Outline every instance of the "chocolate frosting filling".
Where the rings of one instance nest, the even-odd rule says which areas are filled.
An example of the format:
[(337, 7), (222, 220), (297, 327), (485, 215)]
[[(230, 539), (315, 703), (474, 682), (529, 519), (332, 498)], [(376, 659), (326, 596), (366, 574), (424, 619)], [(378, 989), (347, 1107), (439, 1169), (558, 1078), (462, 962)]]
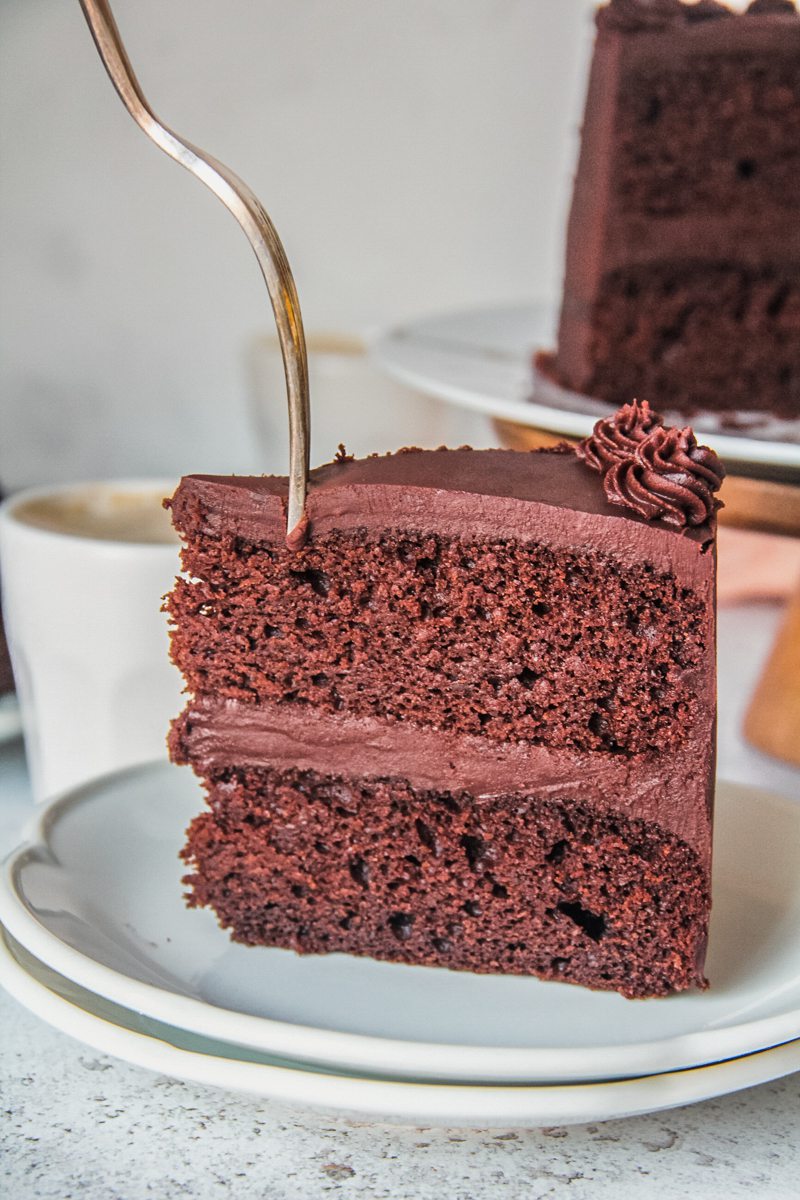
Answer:
[[(709, 763), (714, 750), (710, 730), (697, 731), (705, 736), (671, 754), (629, 759), (616, 755), (578, 752), (519, 743), (497, 744), (476, 736), (459, 735), (376, 718), (358, 718), (287, 705), (252, 704), (204, 697), (192, 700), (172, 731), (171, 746), (176, 761), (189, 761), (199, 774), (208, 775), (229, 767), (258, 767), (295, 768), (351, 777), (403, 777), (417, 788), (470, 793), (476, 800), (508, 794), (512, 804), (514, 791), (584, 800), (602, 809), (656, 824), (679, 837), (697, 853), (706, 865), (710, 859), (711, 829)], [(698, 806), (696, 796), (706, 790), (707, 806)]]

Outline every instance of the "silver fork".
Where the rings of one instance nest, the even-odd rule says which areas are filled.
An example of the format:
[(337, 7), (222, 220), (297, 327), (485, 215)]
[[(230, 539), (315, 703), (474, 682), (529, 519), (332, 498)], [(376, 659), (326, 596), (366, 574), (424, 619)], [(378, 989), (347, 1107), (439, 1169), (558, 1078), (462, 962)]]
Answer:
[(82, 9), (107, 72), (125, 107), (145, 134), (168, 155), (187, 169), (213, 192), (235, 217), (251, 243), (268, 289), (280, 342), (287, 388), (290, 448), (289, 485), (286, 540), (290, 548), (297, 548), (305, 539), (306, 522), (304, 518), (309, 462), (310, 421), (307, 352), (297, 291), (282, 243), (266, 211), (249, 187), (229, 168), (178, 136), (155, 116), (144, 96), (131, 65), (110, 7), (106, 0), (80, 0)]

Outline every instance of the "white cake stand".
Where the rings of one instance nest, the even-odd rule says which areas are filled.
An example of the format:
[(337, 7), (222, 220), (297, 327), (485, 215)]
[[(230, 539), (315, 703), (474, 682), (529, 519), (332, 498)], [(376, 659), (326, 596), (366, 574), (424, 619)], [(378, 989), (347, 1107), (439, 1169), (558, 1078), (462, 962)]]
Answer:
[[(542, 444), (542, 437), (531, 439), (531, 433), (554, 438), (580, 438), (590, 433), (595, 421), (610, 410), (608, 405), (562, 388), (534, 365), (534, 354), (554, 347), (557, 311), (553, 305), (529, 303), (469, 310), (419, 319), (384, 332), (372, 346), (377, 363), (391, 376), (422, 392), (494, 419), (506, 443), (514, 446)], [(693, 428), (721, 455), (733, 474), (800, 485), (800, 422), (775, 421), (754, 413), (737, 415), (737, 428), (726, 427), (715, 414), (693, 416)], [(685, 423), (685, 417), (667, 412), (663, 414), (670, 423)], [(657, 408), (659, 398), (649, 397)]]

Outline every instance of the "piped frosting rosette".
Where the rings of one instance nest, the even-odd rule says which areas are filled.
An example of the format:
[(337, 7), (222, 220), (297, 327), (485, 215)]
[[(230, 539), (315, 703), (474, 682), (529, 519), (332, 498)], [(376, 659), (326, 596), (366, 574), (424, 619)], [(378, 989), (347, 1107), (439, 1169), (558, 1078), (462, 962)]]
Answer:
[(634, 453), (637, 447), (654, 429), (663, 425), (661, 416), (653, 412), (648, 402), (635, 399), (630, 403), (623, 406), (612, 416), (599, 420), (594, 427), (592, 435), (580, 442), (576, 448), (577, 455), (594, 469), (603, 474), (614, 462), (626, 460)]
[(635, 512), (646, 520), (661, 520), (677, 528), (695, 527), (712, 521), (721, 505), (716, 495), (725, 476), (724, 465), (713, 450), (698, 444), (691, 428), (665, 428), (661, 417), (652, 411), (646, 402), (634, 401), (609, 418), (598, 421), (591, 436), (578, 444), (577, 454), (593, 469), (602, 474), (605, 493), (609, 503)]

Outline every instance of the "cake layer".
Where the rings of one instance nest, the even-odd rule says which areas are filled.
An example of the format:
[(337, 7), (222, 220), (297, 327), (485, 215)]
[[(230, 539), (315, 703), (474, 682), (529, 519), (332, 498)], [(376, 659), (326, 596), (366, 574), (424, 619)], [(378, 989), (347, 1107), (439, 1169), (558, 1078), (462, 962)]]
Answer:
[(601, 283), (592, 320), (591, 372), (584, 388), (590, 395), (616, 403), (635, 393), (659, 396), (663, 404), (687, 412), (715, 410), (724, 395), (724, 407), (749, 412), (767, 412), (789, 420), (800, 412), (800, 254), (797, 267), (754, 271), (739, 267), (704, 264), (688, 261), (629, 268), (609, 274)]
[[(693, 729), (706, 736), (710, 666), (713, 660), (713, 553), (704, 552), (705, 542), (602, 511), (577, 513), (559, 499), (608, 509), (597, 476), (571, 455), (530, 455), (496, 452), (417, 453), (325, 468), (315, 475), (310, 499), (311, 537), (302, 551), (288, 551), (283, 544), (276, 480), (185, 480), (172, 503), (177, 525), (189, 536), (183, 562), (191, 579), (178, 582), (170, 600), (173, 656), (193, 692), (258, 703), (279, 703), (479, 735), (492, 742), (514, 740), (629, 756), (679, 746)], [(554, 502), (466, 492), (465, 465), (482, 487), (501, 482), (550, 488)], [(436, 465), (439, 488), (418, 486), (413, 506), (417, 530), (407, 524), (408, 492), (398, 484), (404, 474), (417, 479)], [(491, 536), (478, 540), (468, 505), (482, 513), (484, 501), (501, 506)], [(651, 554), (632, 563), (629, 530), (635, 540), (646, 537)], [(601, 550), (585, 546), (590, 521)], [(504, 477), (480, 468), (507, 463)], [(623, 553), (609, 552), (616, 536)]]
[(631, 762), (618, 755), (556, 750), (522, 744), (487, 744), (483, 738), (416, 728), (406, 723), (352, 717), (283, 705), (254, 705), (203, 697), (191, 701), (169, 734), (172, 761), (191, 764), (199, 776), (219, 779), (237, 768), (291, 770), (369, 777), (393, 774), (420, 791), (467, 792), (476, 803), (534, 790), (539, 798), (558, 797), (562, 803), (589, 805), (610, 816), (656, 824), (683, 841), (707, 869), (710, 862), (712, 817), (713, 731), (703, 720), (694, 732), (698, 743), (673, 754), (643, 756)]
[(207, 786), (210, 810), (193, 821), (186, 850), (190, 904), (210, 905), (239, 941), (311, 952), (343, 951), (399, 961), (475, 970), (529, 973), (644, 996), (701, 985), (709, 905), (714, 709), (714, 528), (722, 464), (686, 430), (667, 430), (645, 404), (633, 404), (598, 425), (577, 453), (409, 452), (357, 462), (345, 458), (312, 473), (303, 543), (285, 546), (285, 479), (184, 478), (170, 505), (183, 538), (185, 573), (169, 599), (173, 654), (194, 696), (169, 736), (171, 758), (191, 765)]
[(652, 217), (711, 214), (716, 227), (734, 227), (738, 219), (779, 222), (792, 239), (797, 237), (797, 203), (800, 190), (800, 19), (783, 19), (778, 40), (774, 17), (740, 26), (737, 22), (688, 28), (682, 38), (656, 35), (630, 40), (619, 92), (618, 149), (613, 181), (621, 219), (636, 213)]
[[(736, 19), (695, 22), (677, 20), (657, 28), (634, 30), (600, 19), (589, 85), (584, 136), (587, 161), (580, 164), (576, 191), (589, 190), (592, 169), (607, 180), (607, 208), (596, 216), (609, 226), (603, 252), (608, 266), (622, 265), (625, 252), (636, 260), (645, 249), (644, 233), (667, 255), (673, 240), (684, 241), (681, 222), (696, 233), (704, 230), (716, 255), (726, 250), (734, 260), (748, 252), (778, 263), (800, 252), (796, 213), (800, 190), (800, 16), (772, 13)], [(591, 162), (592, 142), (604, 138), (609, 157), (603, 162)], [(707, 254), (705, 242), (696, 251)], [(637, 218), (649, 219), (637, 226)]]
[(235, 939), (251, 945), (281, 946), (308, 953), (342, 951), (385, 959), (476, 971), (530, 974), (638, 996), (654, 996), (704, 983), (702, 968), (709, 907), (708, 874), (690, 849), (656, 825), (602, 813), (559, 796), (516, 793), (478, 800), (465, 791), (419, 790), (402, 779), (306, 771), (239, 769), (219, 772), (210, 783), (211, 811), (194, 819), (184, 855), (192, 870), (186, 879), (192, 904), (211, 906)]
[[(691, 220), (705, 212), (709, 232), (728, 227), (732, 238), (740, 221), (753, 221), (764, 236), (754, 238), (756, 251), (779, 225), (798, 248), (796, 211), (800, 187), (800, 21), (796, 14), (770, 14), (737, 19), (675, 24), (656, 31), (633, 33), (601, 27), (598, 41), (608, 48), (613, 74), (599, 81), (606, 103), (615, 102), (614, 158), (611, 183), (616, 221), (638, 214), (657, 218), (683, 215)], [(743, 247), (730, 240), (729, 247), (736, 256)]]
[(691, 591), (670, 575), (657, 575), (649, 565), (624, 566), (607, 554), (558, 552), (528, 543), (480, 542), (389, 530), (378, 537), (354, 532), (318, 535), (300, 554), (275, 546), (195, 544), (183, 556), (193, 581), (179, 580), (170, 599), (173, 657), (193, 691), (258, 702), (272, 701), (412, 722), (500, 740), (514, 739), (628, 755), (680, 745), (699, 719), (698, 694), (712, 650), (713, 633), (707, 615), (712, 592), (711, 572), (704, 586)]

